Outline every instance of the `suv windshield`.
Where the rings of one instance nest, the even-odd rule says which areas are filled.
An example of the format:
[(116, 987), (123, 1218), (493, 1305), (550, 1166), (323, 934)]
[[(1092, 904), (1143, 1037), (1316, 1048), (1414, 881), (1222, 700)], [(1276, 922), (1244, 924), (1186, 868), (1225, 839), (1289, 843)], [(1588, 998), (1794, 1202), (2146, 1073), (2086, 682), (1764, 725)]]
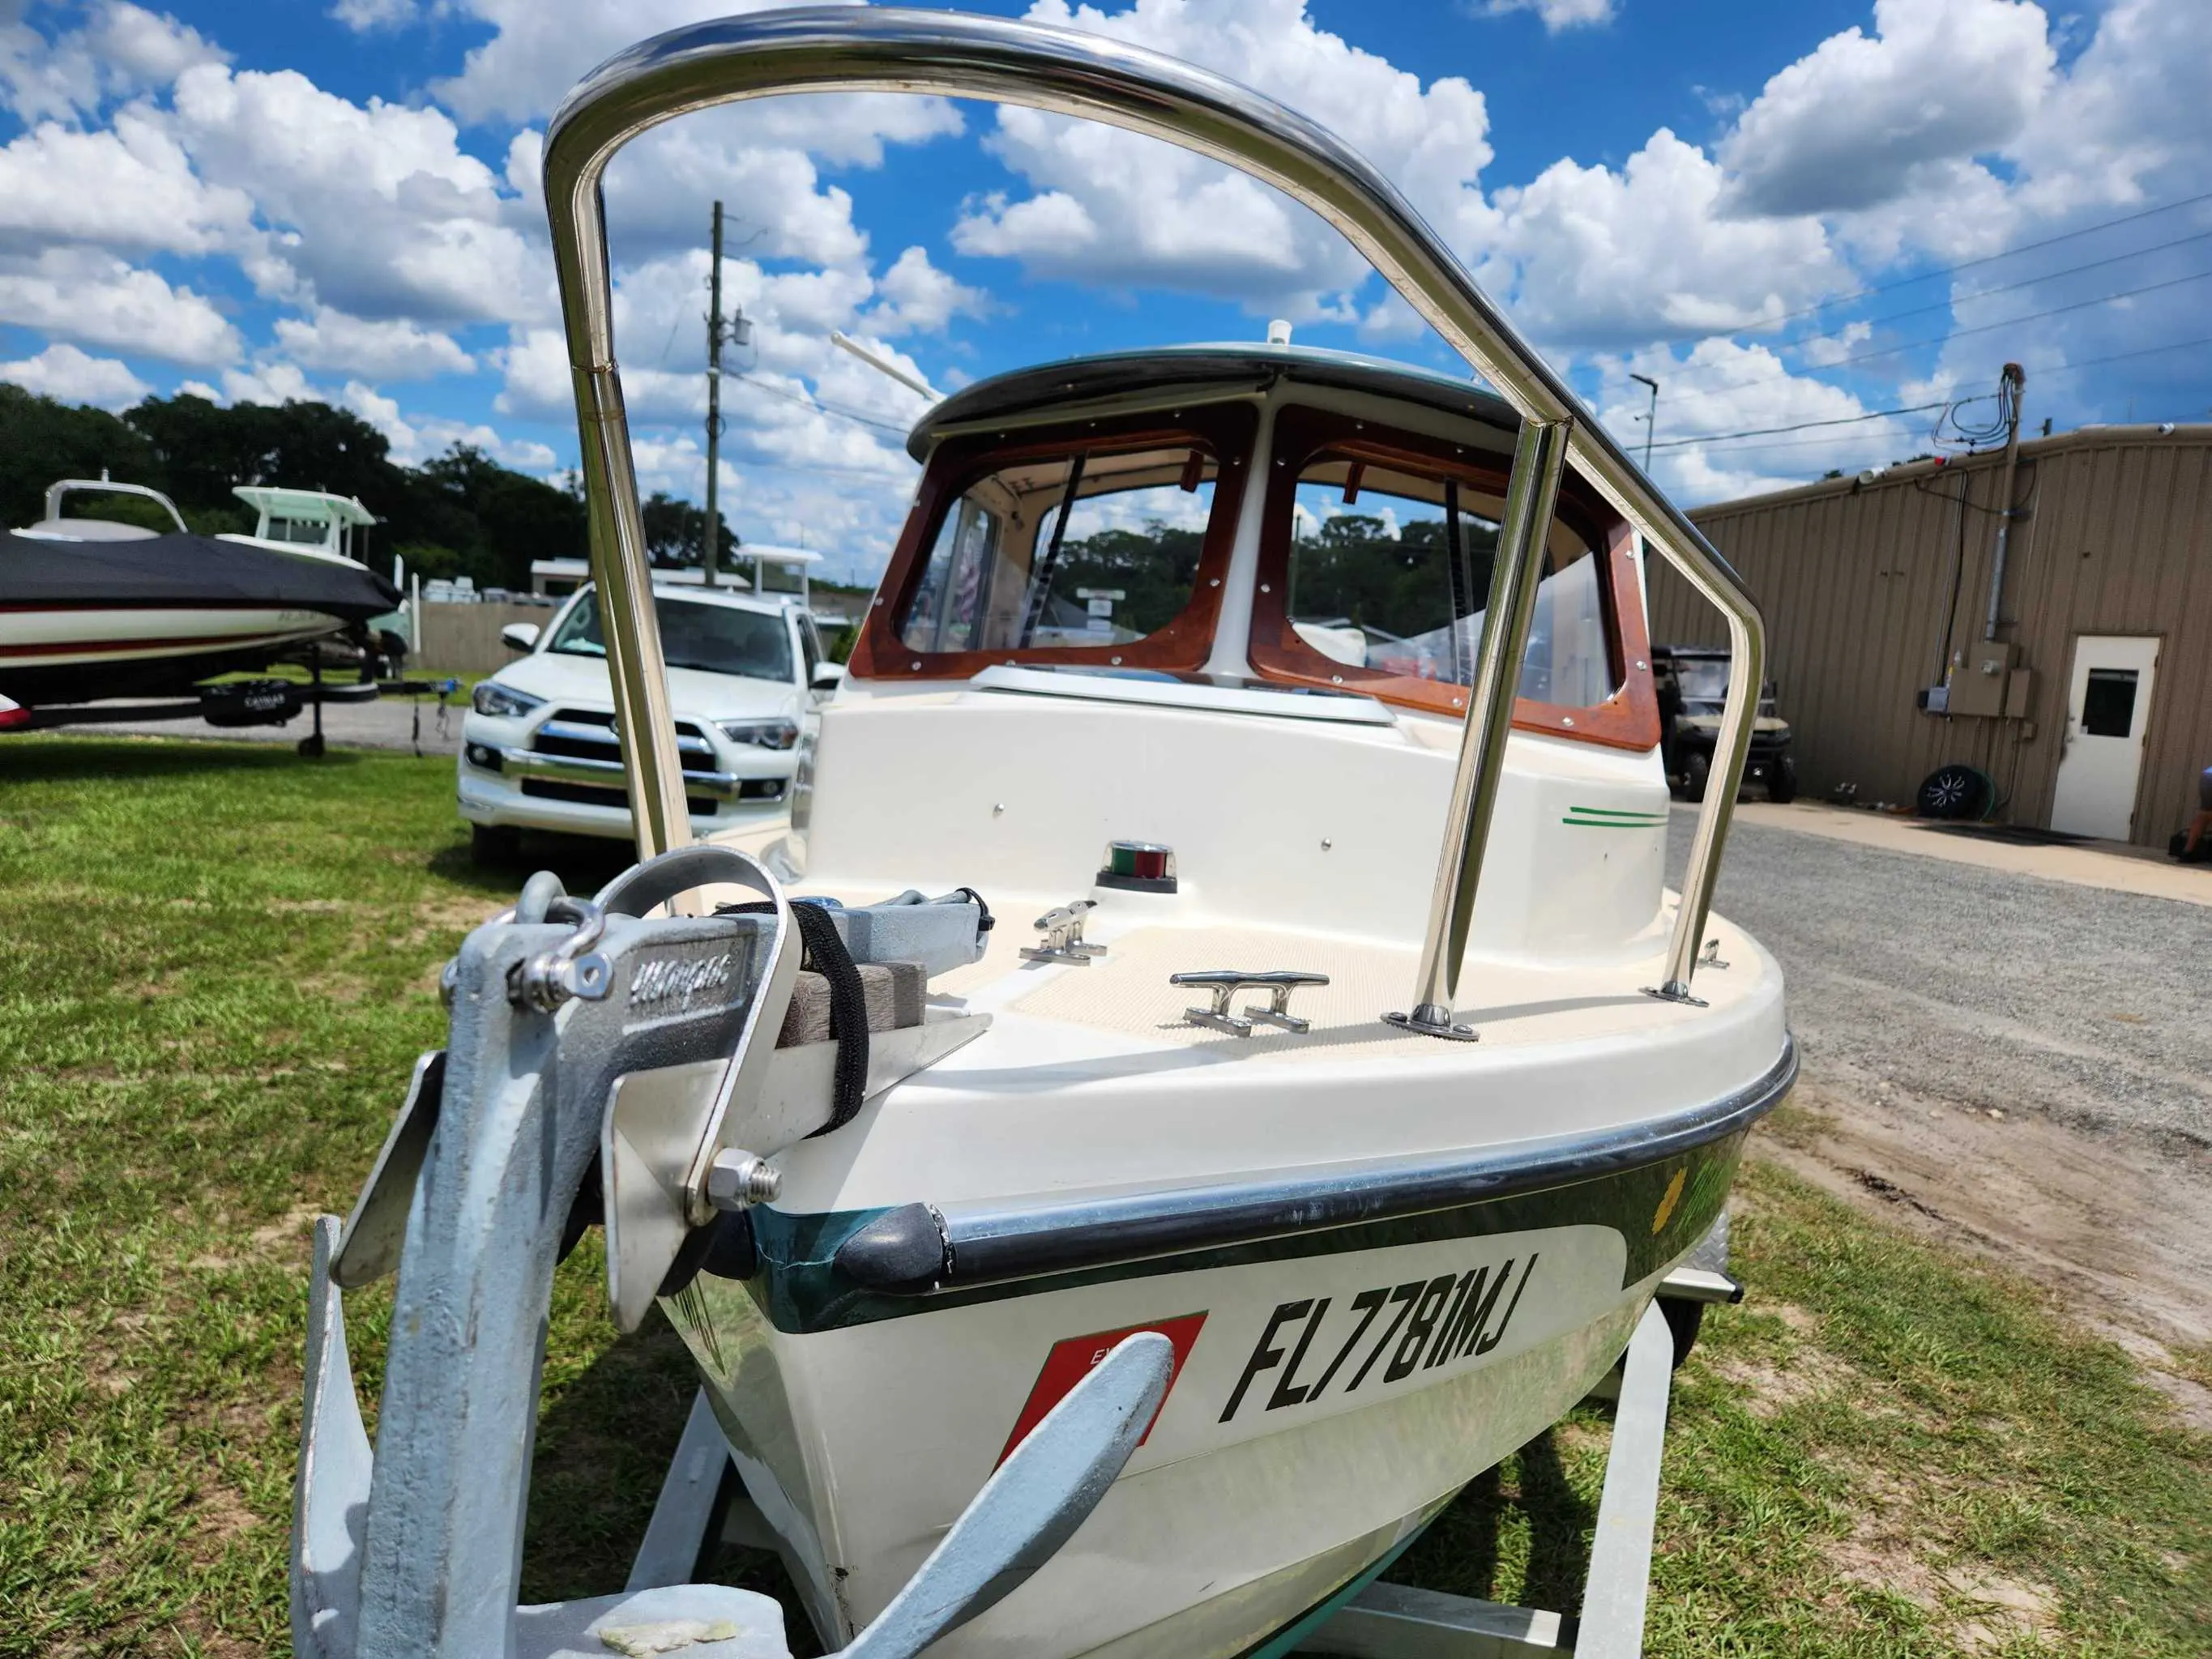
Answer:
[[(674, 598), (656, 592), (654, 602), (666, 666), (787, 683), (793, 678), (789, 630), (782, 615)], [(574, 605), (547, 647), (550, 652), (605, 659), (606, 653), (595, 592), (587, 592)]]

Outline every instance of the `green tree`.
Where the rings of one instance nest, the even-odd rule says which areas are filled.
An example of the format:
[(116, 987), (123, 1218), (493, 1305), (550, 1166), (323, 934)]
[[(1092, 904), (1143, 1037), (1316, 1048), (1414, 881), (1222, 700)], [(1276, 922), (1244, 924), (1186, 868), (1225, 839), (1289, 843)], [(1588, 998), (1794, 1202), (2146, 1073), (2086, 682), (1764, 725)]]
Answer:
[(0, 383), (0, 526), (11, 528), (29, 525), (43, 516), (45, 490), (64, 477), (99, 478), (104, 471), (118, 481), (164, 488), (167, 478), (158, 454), (142, 435), (105, 410), (67, 405), (9, 384)]
[[(696, 568), (702, 563), (706, 515), (703, 507), (655, 490), (642, 504), (641, 515), (649, 557), (655, 566), (668, 568)], [(725, 521), (720, 526), (720, 568), (728, 569), (739, 541)]]

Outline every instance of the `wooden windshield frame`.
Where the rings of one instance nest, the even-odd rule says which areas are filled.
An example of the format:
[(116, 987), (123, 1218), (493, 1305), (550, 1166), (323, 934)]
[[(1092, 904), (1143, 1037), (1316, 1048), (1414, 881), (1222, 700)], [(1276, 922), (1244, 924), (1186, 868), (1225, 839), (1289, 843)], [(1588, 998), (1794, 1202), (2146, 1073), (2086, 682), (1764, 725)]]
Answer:
[[(1239, 400), (1115, 418), (1073, 420), (1022, 429), (948, 436), (933, 450), (916, 500), (851, 654), (848, 672), (857, 678), (895, 681), (966, 678), (992, 665), (1062, 664), (1194, 672), (1203, 668), (1212, 652), (1258, 426), (1255, 405)], [(1200, 445), (1216, 459), (1212, 504), (1188, 601), (1171, 623), (1141, 639), (1120, 644), (929, 652), (913, 650), (900, 637), (901, 622), (915, 599), (945, 514), (975, 481), (1003, 467), (1082, 452), (1117, 452)]]
[[(1322, 655), (1294, 632), (1285, 606), (1296, 490), (1304, 470), (1324, 453), (1443, 477), (1502, 501), (1512, 458), (1303, 403), (1285, 407), (1277, 415), (1261, 526), (1249, 648), (1251, 664), (1262, 680), (1365, 693), (1389, 703), (1449, 717), (1465, 717), (1465, 687), (1346, 665)], [(1603, 565), (1600, 591), (1615, 690), (1600, 703), (1580, 708), (1522, 698), (1516, 701), (1515, 728), (1638, 751), (1653, 750), (1662, 738), (1633, 530), (1570, 471), (1560, 484), (1556, 516), (1582, 537)]]

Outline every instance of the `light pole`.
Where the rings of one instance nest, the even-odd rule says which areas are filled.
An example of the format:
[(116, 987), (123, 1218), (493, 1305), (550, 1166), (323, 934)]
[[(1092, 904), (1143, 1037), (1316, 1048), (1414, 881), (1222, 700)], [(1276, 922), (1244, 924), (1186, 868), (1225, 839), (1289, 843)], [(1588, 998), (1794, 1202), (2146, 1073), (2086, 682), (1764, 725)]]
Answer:
[(1650, 410), (1646, 416), (1647, 431), (1643, 461), (1643, 470), (1648, 476), (1650, 462), (1653, 436), (1656, 427), (1656, 412), (1659, 387), (1656, 380), (1639, 374), (1631, 374), (1631, 379), (1649, 387), (1650, 392)]

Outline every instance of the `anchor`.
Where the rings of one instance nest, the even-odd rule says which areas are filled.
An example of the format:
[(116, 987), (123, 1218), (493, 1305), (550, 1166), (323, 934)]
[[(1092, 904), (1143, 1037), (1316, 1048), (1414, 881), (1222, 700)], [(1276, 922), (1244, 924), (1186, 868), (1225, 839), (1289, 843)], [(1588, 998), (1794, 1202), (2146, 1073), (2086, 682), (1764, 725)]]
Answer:
[[(408, 1096), (349, 1220), (319, 1219), (311, 1273), (305, 1407), (292, 1538), (291, 1595), (295, 1649), (313, 1659), (555, 1659), (562, 1654), (678, 1650), (705, 1659), (767, 1659), (788, 1654), (777, 1603), (733, 1586), (661, 1582), (666, 1569), (642, 1560), (623, 1592), (553, 1604), (518, 1605), (521, 1545), (554, 1269), (596, 1202), (607, 1224), (610, 1291), (619, 1324), (633, 1329), (654, 1297), (680, 1290), (775, 1187), (774, 1153), (834, 1121), (832, 1042), (776, 1048), (801, 963), (793, 906), (772, 876), (744, 853), (694, 845), (635, 866), (589, 902), (568, 896), (551, 875), (532, 877), (515, 908), (475, 930), (448, 968), (449, 1047), (418, 1062)], [(1118, 1475), (1164, 1396), (1174, 1355), (1166, 1338), (1142, 1334), (1117, 1346), (1000, 1467), (899, 1595), (842, 1651), (878, 1659), (913, 1654), (1014, 1589), (1074, 1532)], [(966, 894), (832, 914), (837, 933), (929, 969), (979, 955), (982, 907)], [(398, 1278), (377, 1443), (366, 1435), (347, 1347), (342, 1292), (397, 1269)], [(887, 1033), (861, 1069), (870, 1095), (979, 1035), (988, 1018), (931, 1008), (921, 1024)], [(757, 911), (695, 916), (651, 914), (708, 881), (738, 884), (766, 897)], [(662, 1524), (647, 1540), (656, 1561), (697, 1557), (671, 1554)]]

